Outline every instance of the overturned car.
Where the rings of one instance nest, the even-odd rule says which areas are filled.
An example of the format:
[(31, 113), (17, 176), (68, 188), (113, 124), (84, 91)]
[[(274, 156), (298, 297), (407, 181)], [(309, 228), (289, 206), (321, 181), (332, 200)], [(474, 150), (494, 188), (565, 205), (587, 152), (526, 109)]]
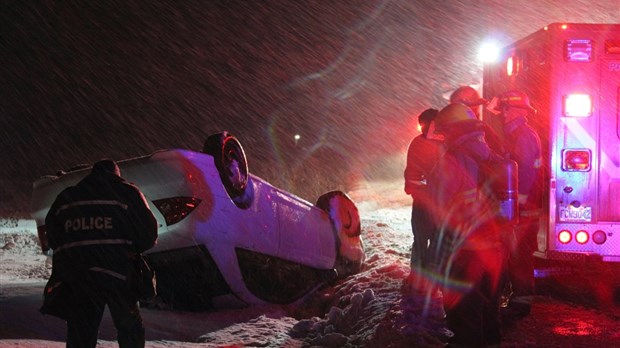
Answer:
[[(146, 197), (159, 224), (157, 245), (145, 254), (157, 275), (157, 287), (159, 299), (170, 308), (189, 310), (238, 307), (267, 303), (292, 304), (326, 283), (357, 272), (361, 269), (365, 258), (358, 210), (349, 197), (341, 191), (331, 191), (320, 196), (315, 205), (271, 185), (264, 180), (248, 172), (247, 160), (240, 142), (227, 131), (209, 136), (202, 151), (175, 149), (157, 151), (147, 156), (118, 161), (122, 176), (139, 187)], [(65, 188), (76, 184), (90, 172), (90, 164), (40, 178), (34, 182), (31, 208), (33, 217), (36, 221), (42, 248), (46, 250), (45, 217), (56, 196)]]

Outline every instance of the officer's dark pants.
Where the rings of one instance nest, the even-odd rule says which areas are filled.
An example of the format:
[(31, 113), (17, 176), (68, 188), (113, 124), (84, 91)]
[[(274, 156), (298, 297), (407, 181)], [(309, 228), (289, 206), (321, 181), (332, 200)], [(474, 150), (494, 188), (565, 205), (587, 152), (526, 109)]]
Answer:
[(411, 269), (421, 269), (432, 263), (434, 258), (432, 252), (435, 243), (433, 239), (436, 233), (431, 214), (427, 208), (418, 200), (413, 202), (412, 207), (411, 223), (413, 235), (413, 241), (411, 257)]
[(443, 288), (443, 295), (447, 326), (454, 334), (449, 343), (471, 347), (476, 347), (499, 344), (501, 340), (499, 308), (501, 290), (500, 281), (503, 265), (503, 250), (499, 249), (469, 250), (459, 250), (450, 263), (449, 278)]
[(92, 284), (79, 284), (74, 286), (75, 292), (80, 294), (79, 299), (77, 295), (67, 324), (67, 348), (73, 348), (96, 347), (99, 326), (104, 313), (105, 305), (107, 304), (118, 334), (117, 340), (120, 348), (145, 347), (145, 331), (139, 309), (138, 303), (133, 295), (123, 282), (108, 282), (96, 282)]
[(508, 264), (508, 276), (512, 286), (513, 298), (522, 297), (530, 297), (535, 294), (534, 271), (534, 258), (533, 254), (537, 247), (537, 240), (538, 220), (534, 219), (527, 220), (521, 217), (521, 223), (515, 228), (515, 244), (512, 248)]

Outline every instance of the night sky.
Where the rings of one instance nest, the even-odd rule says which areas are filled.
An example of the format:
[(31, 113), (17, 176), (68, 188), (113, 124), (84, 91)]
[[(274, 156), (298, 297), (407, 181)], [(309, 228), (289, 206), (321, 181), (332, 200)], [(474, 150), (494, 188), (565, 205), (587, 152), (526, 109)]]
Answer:
[[(402, 153), (415, 133), (415, 116), (429, 105), (440, 109), (445, 103), (441, 96), (459, 85), (476, 83), (482, 72), (476, 57), (478, 45), (488, 37), (506, 44), (553, 22), (585, 22), (620, 23), (620, 0), (588, 1), (571, 0), (542, 2), (485, 0), (477, 1), (396, 0), (392, 1), (252, 1), (233, 0), (211, 1), (132, 0), (118, 1), (14, 1), (0, 1), (0, 144), (3, 164), (0, 168), (0, 213), (28, 213), (32, 182), (38, 177), (106, 157), (118, 160), (143, 155), (162, 148), (201, 149), (206, 135), (227, 129), (239, 138), (247, 153), (251, 172), (309, 199), (317, 191), (345, 186), (350, 178), (388, 170), (400, 178), (400, 166), (386, 166), (386, 160)], [(296, 147), (293, 134), (302, 135)]]

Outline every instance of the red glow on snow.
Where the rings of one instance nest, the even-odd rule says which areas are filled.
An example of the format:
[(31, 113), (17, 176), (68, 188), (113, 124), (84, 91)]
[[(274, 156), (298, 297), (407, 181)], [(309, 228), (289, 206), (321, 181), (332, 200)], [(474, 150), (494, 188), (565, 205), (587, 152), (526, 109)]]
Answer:
[(553, 327), (553, 333), (564, 336), (590, 336), (597, 335), (601, 334), (601, 328), (595, 325), (594, 321), (590, 320), (583, 320), (579, 318), (574, 318), (563, 321), (560, 325)]

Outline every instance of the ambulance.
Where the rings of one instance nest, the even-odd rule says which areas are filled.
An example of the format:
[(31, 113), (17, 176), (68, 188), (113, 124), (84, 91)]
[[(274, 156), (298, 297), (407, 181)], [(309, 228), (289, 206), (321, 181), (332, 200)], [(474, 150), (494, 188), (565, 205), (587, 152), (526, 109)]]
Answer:
[[(538, 111), (528, 117), (528, 123), (538, 132), (542, 143), (544, 192), (541, 204), (541, 222), (537, 240), (538, 247), (535, 253), (537, 264), (536, 277), (544, 277), (560, 270), (559, 265), (602, 263), (620, 265), (620, 24), (553, 23), (503, 48), (497, 61), (485, 64), (483, 75), (483, 96), (488, 100), (508, 90), (520, 90), (528, 94), (531, 104)], [(483, 118), (501, 133), (501, 127), (487, 109)]]

